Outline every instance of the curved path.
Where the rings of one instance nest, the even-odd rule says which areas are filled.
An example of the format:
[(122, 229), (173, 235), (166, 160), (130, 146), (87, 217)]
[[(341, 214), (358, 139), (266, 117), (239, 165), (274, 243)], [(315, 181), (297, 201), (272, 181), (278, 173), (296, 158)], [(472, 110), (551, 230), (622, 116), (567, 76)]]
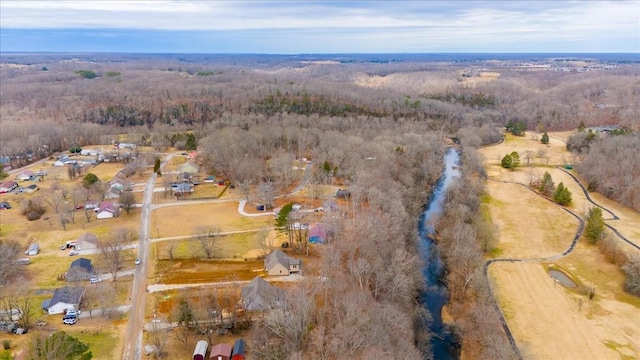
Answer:
[[(483, 270), (483, 274), (488, 279), (488, 269), (491, 264), (498, 262), (537, 262), (554, 261), (568, 255), (573, 251), (585, 228), (585, 222), (580, 216), (565, 207), (560, 207), (578, 220), (579, 224), (578, 228), (570, 245), (563, 253), (543, 258), (506, 258), (492, 259), (485, 262)], [(588, 191), (574, 175), (560, 166), (555, 166), (570, 176), (580, 188), (588, 202), (610, 214), (611, 218), (605, 220), (620, 220), (620, 218), (612, 211), (595, 202), (591, 197)], [(499, 315), (503, 329), (516, 355), (520, 359), (524, 359), (508, 326), (503, 313), (494, 297), (493, 305)], [(609, 224), (605, 223), (605, 226), (612, 230), (618, 237), (640, 251), (640, 246), (623, 236), (619, 231)], [(538, 195), (542, 196), (526, 185), (522, 183), (501, 180), (487, 179), (488, 180), (519, 185), (528, 189)], [(547, 197), (542, 197), (558, 206), (560, 206)], [(502, 141), (498, 142), (487, 146), (499, 145)], [(493, 292), (491, 288), (491, 282), (489, 282), (490, 291)]]
[[(586, 199), (592, 204), (600, 208), (604, 211), (608, 212), (613, 218), (604, 220), (621, 220), (615, 213), (599, 204), (596, 203), (590, 196), (587, 189), (583, 186), (581, 182), (574, 175), (562, 168), (558, 167), (561, 170), (567, 174), (574, 179), (574, 180), (582, 190), (585, 195)], [(605, 226), (612, 230), (619, 238), (638, 250), (640, 250), (640, 246), (627, 238), (621, 234), (618, 230), (609, 224), (605, 223)]]
[[(538, 262), (555, 261), (571, 253), (574, 249), (584, 230), (585, 224), (584, 220), (579, 216), (570, 210), (557, 204), (551, 200), (539, 194), (526, 185), (521, 183), (501, 180), (487, 179), (490, 180), (504, 183), (520, 185), (524, 187), (554, 204), (555, 205), (560, 207), (578, 220), (579, 225), (572, 241), (567, 249), (560, 254), (542, 258), (504, 258), (492, 259), (485, 262), (483, 270), (484, 276), (489, 280), (488, 275), (488, 269), (491, 264), (499, 262)], [(493, 306), (499, 315), (501, 324), (509, 342), (517, 357), (522, 360), (523, 357), (509, 328), (503, 313), (494, 297)], [(489, 281), (489, 290), (493, 293), (491, 286), (491, 282)]]

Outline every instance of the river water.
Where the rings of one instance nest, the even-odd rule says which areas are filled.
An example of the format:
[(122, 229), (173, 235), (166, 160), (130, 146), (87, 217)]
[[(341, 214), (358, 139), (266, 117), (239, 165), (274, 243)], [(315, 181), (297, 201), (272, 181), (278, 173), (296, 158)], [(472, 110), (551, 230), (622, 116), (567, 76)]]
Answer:
[(443, 323), (441, 314), (442, 308), (448, 301), (448, 292), (444, 283), (440, 280), (444, 267), (433, 238), (434, 232), (433, 222), (442, 214), (442, 206), (446, 193), (454, 179), (461, 177), (458, 167), (459, 161), (459, 152), (453, 148), (449, 148), (444, 156), (445, 166), (443, 173), (431, 195), (419, 223), (419, 233), (420, 253), (425, 265), (423, 271), (425, 282), (425, 289), (418, 298), (422, 306), (428, 310), (432, 318), (429, 328), (433, 334), (431, 341), (431, 350), (435, 360), (459, 358), (459, 346), (454, 337)]

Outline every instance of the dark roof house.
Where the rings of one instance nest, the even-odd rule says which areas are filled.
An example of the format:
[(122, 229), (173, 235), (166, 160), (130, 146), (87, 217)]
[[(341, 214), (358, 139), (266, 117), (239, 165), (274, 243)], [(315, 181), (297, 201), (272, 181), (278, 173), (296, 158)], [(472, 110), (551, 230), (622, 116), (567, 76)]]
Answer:
[(64, 312), (69, 309), (78, 308), (85, 290), (83, 287), (75, 287), (65, 286), (55, 290), (52, 298), (44, 301), (41, 307), (50, 314), (59, 314)]
[(91, 263), (90, 259), (83, 258), (79, 258), (71, 263), (66, 277), (67, 281), (73, 281), (86, 280), (90, 278), (95, 275), (95, 271)]
[(282, 307), (284, 299), (284, 292), (283, 290), (273, 286), (266, 281), (261, 277), (257, 276), (246, 286), (242, 287), (241, 292), (242, 303), (245, 309), (249, 311), (259, 311)]

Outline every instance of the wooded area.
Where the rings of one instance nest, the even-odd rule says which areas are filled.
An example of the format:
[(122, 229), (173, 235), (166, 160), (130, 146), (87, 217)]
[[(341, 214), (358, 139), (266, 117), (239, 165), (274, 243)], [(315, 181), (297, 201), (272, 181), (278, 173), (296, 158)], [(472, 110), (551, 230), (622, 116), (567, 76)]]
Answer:
[[(518, 133), (530, 128), (540, 132), (561, 130), (612, 124), (628, 130), (618, 136), (602, 134), (587, 140), (586, 131), (575, 140), (579, 161), (575, 166), (592, 188), (640, 211), (640, 163), (639, 158), (640, 96), (637, 66), (625, 65), (605, 70), (580, 72), (530, 71), (513, 66), (498, 66), (499, 77), (463, 76), (470, 65), (410, 62), (386, 64), (371, 63), (311, 64), (272, 57), (238, 60), (226, 58), (188, 60), (156, 56), (116, 56), (112, 61), (58, 55), (4, 57), (0, 69), (0, 141), (3, 166), (15, 168), (75, 147), (97, 144), (110, 149), (115, 141), (161, 149), (197, 150), (206, 173), (232, 182), (246, 199), (270, 205), (275, 193), (283, 193), (293, 185), (292, 163), (297, 159), (314, 161), (313, 182), (319, 184), (338, 183), (350, 193), (345, 211), (328, 220), (331, 240), (319, 250), (321, 261), (317, 278), (304, 280), (288, 292), (285, 310), (255, 320), (249, 341), (256, 359), (306, 358), (323, 359), (384, 357), (421, 360), (430, 355), (424, 310), (415, 304), (422, 286), (421, 261), (416, 254), (417, 223), (431, 190), (442, 173), (442, 161), (448, 139), (462, 150), (462, 177), (448, 197), (444, 215), (437, 225), (439, 248), (447, 266), (446, 281), (451, 297), (452, 327), (468, 357), (486, 359), (510, 359), (516, 357), (503, 332), (483, 269), (483, 253), (489, 251), (496, 229), (478, 213), (485, 174), (474, 148), (500, 141), (505, 126)], [(219, 229), (196, 228), (197, 241), (210, 260)], [(43, 189), (41, 198), (57, 210), (63, 188)], [(12, 268), (1, 267), (0, 286), (22, 275)], [(17, 257), (18, 246), (7, 242), (0, 249), (2, 260)], [(127, 158), (139, 168), (160, 164), (158, 158)], [(23, 213), (40, 215), (41, 203), (26, 204)], [(93, 184), (72, 190), (86, 196)], [(116, 260), (109, 270), (114, 278), (118, 269)], [(509, 168), (515, 169), (514, 154), (509, 155)], [(519, 165), (529, 155), (516, 153)]]

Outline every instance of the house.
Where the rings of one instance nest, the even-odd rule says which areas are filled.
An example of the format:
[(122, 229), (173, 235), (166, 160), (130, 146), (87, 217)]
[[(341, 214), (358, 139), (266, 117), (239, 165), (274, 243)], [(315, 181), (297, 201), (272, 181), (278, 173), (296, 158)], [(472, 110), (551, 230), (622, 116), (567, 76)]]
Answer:
[(245, 310), (252, 311), (259, 311), (282, 307), (282, 305), (284, 298), (284, 291), (271, 285), (260, 276), (256, 276), (247, 286), (242, 287), (241, 292), (241, 300)]
[(205, 358), (208, 347), (208, 342), (204, 340), (201, 340), (197, 342), (193, 355), (193, 360), (204, 360)]
[(52, 166), (59, 167), (64, 167), (65, 165), (64, 161), (58, 160), (56, 161), (52, 164)]
[(84, 294), (85, 289), (81, 287), (64, 286), (55, 290), (51, 299), (45, 300), (42, 304), (42, 309), (52, 315), (64, 313), (68, 309), (77, 309)]
[(178, 195), (188, 194), (193, 192), (194, 188), (193, 184), (187, 183), (174, 183), (171, 188), (174, 194)]
[(225, 343), (221, 343), (214, 346), (212, 346), (210, 353), (209, 359), (214, 360), (230, 360), (233, 347), (232, 346)]
[(136, 145), (132, 143), (116, 143), (115, 145), (114, 143), (114, 148), (124, 149), (128, 148), (129, 149), (135, 149), (136, 147)]
[(135, 175), (136, 171), (136, 169), (131, 166), (128, 165), (126, 166), (118, 172), (118, 174), (123, 175), (125, 178), (128, 177)]
[(336, 211), (338, 210), (338, 206), (336, 202), (332, 200), (328, 200), (324, 202), (322, 207), (325, 212), (329, 212)]
[(234, 360), (244, 360), (245, 358), (245, 343), (244, 339), (237, 339), (234, 344), (232, 351), (232, 354), (231, 359)]
[(110, 188), (115, 189), (122, 191), (127, 187), (127, 183), (122, 177), (118, 176), (117, 176), (110, 180), (109, 183)]
[(79, 258), (71, 263), (66, 277), (67, 281), (72, 281), (87, 280), (95, 275), (95, 271), (91, 263), (90, 259), (83, 258)]
[(17, 180), (22, 181), (26, 181), (31, 180), (34, 178), (34, 174), (33, 171), (29, 170), (25, 170), (16, 177)]
[(318, 223), (316, 224), (310, 228), (308, 235), (309, 235), (309, 242), (315, 244), (321, 244), (326, 242), (327, 236), (327, 232), (326, 227), (323, 223)]
[(204, 182), (207, 183), (215, 183), (216, 177), (213, 175), (209, 175), (205, 177)]
[(192, 174), (187, 172), (182, 172), (177, 175), (176, 180), (178, 182), (192, 182)]
[(120, 197), (122, 193), (122, 190), (115, 188), (110, 187), (105, 193), (105, 198), (108, 199), (115, 199)]
[(30, 256), (34, 256), (38, 254), (39, 252), (39, 245), (38, 243), (34, 243), (33, 245), (32, 243), (26, 252), (26, 255)]
[(197, 174), (199, 172), (199, 168), (197, 165), (193, 164), (190, 162), (186, 162), (178, 168), (178, 173), (185, 173), (185, 172), (193, 175)]
[(112, 201), (103, 201), (100, 205), (100, 207), (95, 210), (97, 219), (105, 219), (117, 217), (119, 213), (119, 209), (116, 207)]
[(82, 250), (97, 249), (98, 247), (98, 239), (96, 235), (90, 233), (86, 233), (77, 238), (75, 248), (77, 250)]
[(264, 263), (265, 268), (269, 275), (288, 275), (291, 273), (299, 273), (301, 269), (301, 260), (290, 257), (280, 250), (276, 249), (265, 258)]
[(14, 190), (18, 187), (18, 184), (16, 182), (12, 181), (6, 181), (0, 185), (0, 193), (6, 193), (10, 192)]

